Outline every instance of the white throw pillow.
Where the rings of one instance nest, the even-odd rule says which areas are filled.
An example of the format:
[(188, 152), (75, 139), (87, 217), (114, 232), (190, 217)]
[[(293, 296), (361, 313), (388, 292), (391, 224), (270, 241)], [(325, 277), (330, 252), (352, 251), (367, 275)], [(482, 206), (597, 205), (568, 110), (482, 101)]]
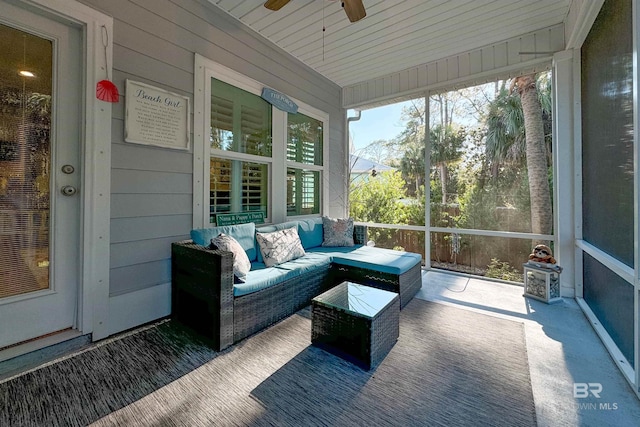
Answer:
[(222, 233), (216, 237), (211, 239), (211, 243), (210, 248), (231, 252), (233, 253), (233, 270), (236, 280), (245, 283), (247, 274), (250, 270), (251, 264), (245, 251), (236, 239)]
[(256, 237), (265, 265), (269, 267), (304, 256), (305, 252), (302, 246), (297, 230), (297, 226), (291, 228), (285, 229), (270, 233), (264, 233), (256, 232)]

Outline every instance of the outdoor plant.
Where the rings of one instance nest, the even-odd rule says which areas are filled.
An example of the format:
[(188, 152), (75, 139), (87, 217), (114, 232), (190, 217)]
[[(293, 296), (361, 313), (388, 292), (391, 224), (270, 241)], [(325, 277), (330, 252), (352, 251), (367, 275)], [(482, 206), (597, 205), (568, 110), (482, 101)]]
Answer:
[(496, 258), (492, 258), (490, 264), (488, 265), (485, 277), (494, 278), (509, 281), (523, 283), (523, 274), (514, 269), (508, 262), (503, 262)]

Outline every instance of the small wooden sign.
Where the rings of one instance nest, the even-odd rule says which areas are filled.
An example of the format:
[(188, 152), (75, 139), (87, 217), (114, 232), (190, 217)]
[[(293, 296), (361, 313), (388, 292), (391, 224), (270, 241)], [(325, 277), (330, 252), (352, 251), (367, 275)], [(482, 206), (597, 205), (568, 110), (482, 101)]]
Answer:
[(269, 88), (263, 88), (261, 97), (268, 102), (273, 105), (277, 108), (283, 111), (294, 114), (298, 112), (298, 105), (287, 96), (281, 93)]
[(229, 225), (242, 224), (252, 222), (259, 224), (264, 223), (264, 212), (258, 211), (254, 212), (247, 212), (227, 214), (216, 214), (216, 226), (224, 226)]
[(188, 150), (190, 142), (189, 109), (189, 98), (155, 87), (142, 83), (126, 80), (125, 141), (135, 143), (157, 146), (167, 148)]

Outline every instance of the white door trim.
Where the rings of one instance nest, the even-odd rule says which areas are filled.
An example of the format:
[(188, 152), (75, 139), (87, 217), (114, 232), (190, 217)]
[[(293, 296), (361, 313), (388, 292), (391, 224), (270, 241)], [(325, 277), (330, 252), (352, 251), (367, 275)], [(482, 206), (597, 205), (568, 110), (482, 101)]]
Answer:
[(81, 146), (82, 150), (82, 172), (80, 188), (81, 204), (81, 242), (79, 266), (80, 270), (79, 303), (79, 331), (84, 334), (91, 333), (94, 341), (108, 336), (109, 300), (110, 240), (110, 181), (111, 159), (111, 104), (97, 99), (95, 95), (96, 83), (112, 75), (111, 68), (107, 69), (102, 41), (102, 26), (106, 28), (110, 39), (107, 48), (107, 64), (112, 67), (113, 18), (74, 0), (20, 0), (26, 5), (35, 7), (76, 23), (82, 26), (84, 51), (83, 66), (83, 97)]

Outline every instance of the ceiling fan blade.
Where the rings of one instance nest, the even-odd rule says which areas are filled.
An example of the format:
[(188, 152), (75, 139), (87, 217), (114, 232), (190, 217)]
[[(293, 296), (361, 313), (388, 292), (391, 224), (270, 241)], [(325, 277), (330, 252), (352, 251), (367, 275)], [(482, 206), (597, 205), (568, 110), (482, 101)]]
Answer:
[(269, 0), (264, 3), (264, 7), (271, 10), (276, 11), (280, 9), (287, 4), (290, 0)]
[(342, 4), (346, 14), (351, 22), (355, 22), (365, 17), (366, 13), (362, 0), (343, 0)]

